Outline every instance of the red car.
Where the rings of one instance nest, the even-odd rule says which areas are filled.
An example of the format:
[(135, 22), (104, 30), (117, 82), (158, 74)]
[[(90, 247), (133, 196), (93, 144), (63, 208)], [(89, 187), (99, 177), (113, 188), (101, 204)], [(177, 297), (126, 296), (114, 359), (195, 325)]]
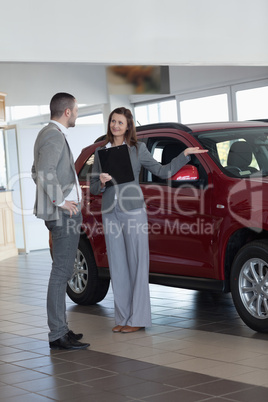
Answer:
[[(150, 283), (199, 290), (231, 292), (236, 309), (245, 323), (255, 331), (268, 332), (268, 123), (259, 121), (202, 124), (186, 126), (178, 123), (162, 123), (137, 127), (138, 140), (145, 142), (150, 152), (159, 162), (166, 164), (187, 147), (198, 146), (209, 150), (208, 153), (192, 155), (189, 163), (170, 179), (161, 180), (142, 167), (140, 174), (140, 181), (147, 208), (150, 251)], [(73, 276), (68, 285), (67, 293), (74, 302), (84, 305), (97, 303), (104, 298), (108, 290), (110, 280), (105, 243), (102, 227), (101, 208), (101, 195), (95, 196), (90, 194), (89, 181), (96, 147), (102, 144), (103, 137), (82, 151), (76, 162), (76, 167), (83, 194), (83, 224), (77, 257)]]

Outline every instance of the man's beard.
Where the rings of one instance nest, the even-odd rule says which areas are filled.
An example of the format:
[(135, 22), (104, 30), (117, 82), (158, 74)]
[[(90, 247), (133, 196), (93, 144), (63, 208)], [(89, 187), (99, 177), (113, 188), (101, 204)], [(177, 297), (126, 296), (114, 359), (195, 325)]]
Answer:
[(70, 119), (68, 122), (68, 128), (73, 127), (75, 127), (75, 120)]

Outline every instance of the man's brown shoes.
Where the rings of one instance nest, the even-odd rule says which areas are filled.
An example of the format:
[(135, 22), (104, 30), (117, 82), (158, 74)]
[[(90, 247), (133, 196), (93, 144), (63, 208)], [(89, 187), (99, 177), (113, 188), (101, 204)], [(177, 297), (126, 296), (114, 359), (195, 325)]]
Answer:
[(130, 333), (138, 331), (144, 328), (145, 327), (134, 327), (130, 326), (126, 325), (128, 326), (122, 326), (118, 325), (112, 329), (113, 332)]

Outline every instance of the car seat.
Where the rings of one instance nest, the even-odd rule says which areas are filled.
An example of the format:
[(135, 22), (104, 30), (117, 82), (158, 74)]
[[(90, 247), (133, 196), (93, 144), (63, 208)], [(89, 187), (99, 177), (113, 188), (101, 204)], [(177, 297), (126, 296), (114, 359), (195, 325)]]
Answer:
[(250, 146), (247, 142), (243, 141), (236, 141), (231, 145), (228, 156), (227, 161), (227, 166), (225, 167), (231, 171), (237, 168), (238, 171), (249, 171), (252, 173), (259, 171), (253, 167), (249, 166), (251, 164), (252, 160), (252, 150)]
[(171, 143), (166, 145), (165, 146), (162, 153), (162, 164), (165, 165), (171, 162), (171, 160), (177, 156), (183, 151), (185, 150), (185, 146), (183, 144), (175, 143)]

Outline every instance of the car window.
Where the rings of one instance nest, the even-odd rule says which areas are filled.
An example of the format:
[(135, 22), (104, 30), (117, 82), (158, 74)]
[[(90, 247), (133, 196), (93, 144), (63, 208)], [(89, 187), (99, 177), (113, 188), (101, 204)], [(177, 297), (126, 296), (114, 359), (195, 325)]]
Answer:
[[(224, 141), (216, 144), (217, 150), (219, 157), (220, 162), (223, 167), (228, 167), (228, 158), (232, 144), (236, 141)], [(255, 156), (252, 151), (251, 154), (251, 161), (249, 165), (248, 166), (256, 169), (259, 170), (259, 166)], [(243, 139), (238, 139), (237, 141), (240, 141), (245, 142), (245, 140)]]
[[(186, 149), (186, 146), (183, 142), (164, 137), (162, 138), (148, 138), (147, 146), (153, 157), (159, 162), (164, 165), (168, 164), (170, 161)], [(141, 177), (141, 181), (147, 183), (167, 184), (178, 187), (181, 184), (185, 184), (185, 181), (181, 182), (176, 181), (171, 181), (166, 179), (162, 179), (156, 176), (146, 169), (144, 167)], [(207, 176), (206, 173), (200, 162), (195, 155), (191, 155), (191, 161), (187, 164), (193, 165), (197, 167), (199, 173), (199, 177), (202, 177), (204, 180)]]
[(154, 158), (155, 159), (159, 162), (161, 163), (162, 159), (163, 148), (161, 145), (160, 147), (156, 146), (152, 153), (152, 154)]
[(91, 172), (92, 172), (92, 169), (94, 161), (94, 152), (87, 160), (81, 170), (78, 175), (79, 180), (84, 181), (89, 181)]
[(256, 128), (252, 129), (243, 129), (218, 131), (199, 134), (198, 139), (202, 145), (210, 151), (210, 155), (226, 175), (233, 176), (239, 178), (248, 177), (252, 175), (259, 176), (266, 176), (268, 173), (268, 131), (262, 128)]

